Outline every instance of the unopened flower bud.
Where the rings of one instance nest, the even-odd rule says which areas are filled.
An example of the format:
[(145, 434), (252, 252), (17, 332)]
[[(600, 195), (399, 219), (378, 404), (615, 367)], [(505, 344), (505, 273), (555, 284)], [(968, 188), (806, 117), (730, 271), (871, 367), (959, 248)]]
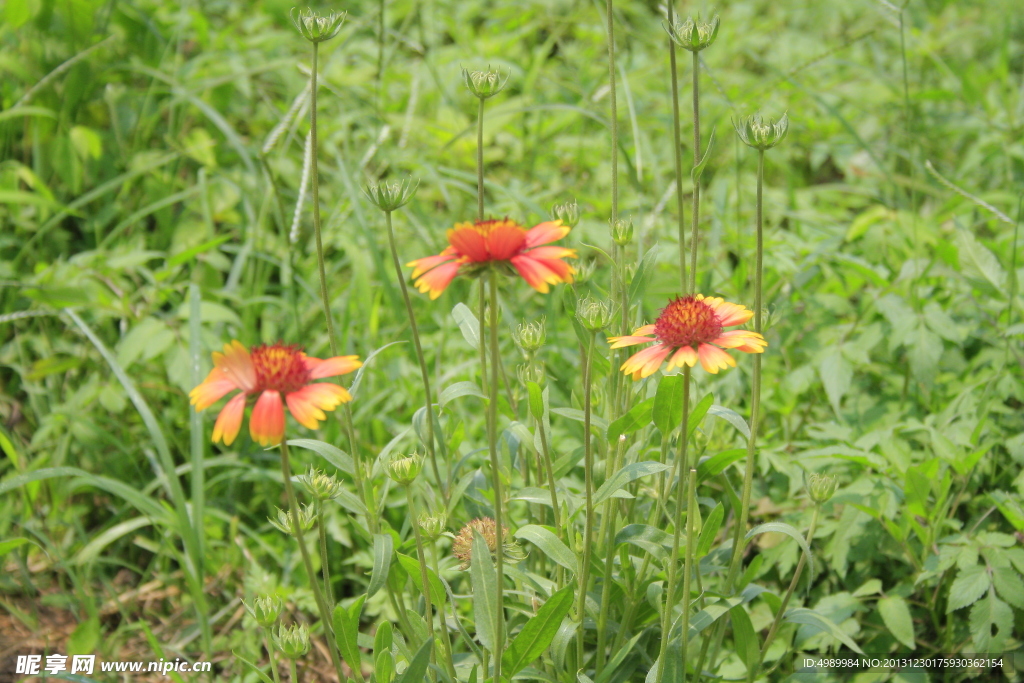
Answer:
[(582, 326), (589, 331), (595, 332), (603, 329), (609, 325), (613, 319), (614, 311), (612, 305), (605, 301), (598, 300), (588, 296), (580, 300), (577, 304), (576, 312), (577, 318)]
[(764, 119), (758, 114), (746, 117), (739, 120), (734, 120), (733, 124), (738, 136), (746, 145), (759, 150), (767, 150), (779, 144), (786, 136), (788, 132), (788, 115), (784, 113), (778, 121), (770, 119)]
[(505, 75), (503, 80), (501, 70), (491, 70), (489, 66), (486, 71), (469, 71), (463, 67), (462, 72), (463, 82), (473, 95), (482, 100), (487, 99), (501, 92), (507, 84), (510, 74)]
[(689, 17), (684, 21), (679, 21), (677, 17), (672, 25), (667, 25), (666, 29), (673, 41), (680, 47), (692, 52), (700, 52), (713, 44), (717, 38), (720, 22), (717, 14), (709, 21), (702, 21), (699, 14), (695, 18)]
[(409, 202), (418, 190), (419, 180), (413, 181), (409, 179), (399, 181), (382, 181), (365, 186), (363, 190), (365, 196), (374, 204), (383, 211), (390, 212), (397, 210)]
[(816, 505), (821, 505), (830, 499), (838, 487), (838, 481), (836, 477), (832, 475), (825, 475), (817, 473), (813, 473), (808, 476), (806, 487), (810, 498)]
[(289, 627), (280, 626), (274, 640), (278, 649), (284, 657), (292, 660), (296, 660), (306, 655), (310, 649), (310, 641), (308, 629), (304, 624), (296, 624)]
[(562, 204), (553, 205), (551, 213), (556, 220), (561, 220), (563, 224), (571, 228), (575, 228), (579, 222), (580, 216), (579, 208), (576, 199)]
[[(282, 532), (290, 535), (293, 531), (291, 514), (279, 508), (275, 508), (277, 513), (275, 518), (268, 517), (268, 521), (276, 528)], [(312, 503), (304, 506), (299, 505), (299, 523), (302, 531), (309, 531), (315, 525), (317, 517)]]
[(316, 499), (322, 501), (330, 500), (336, 498), (341, 492), (343, 485), (337, 478), (322, 471), (316, 468), (311, 468), (308, 474), (302, 475), (297, 478), (311, 496)]
[(613, 241), (620, 247), (624, 247), (631, 243), (633, 238), (634, 230), (633, 224), (631, 219), (617, 219), (610, 222), (610, 230)]
[(422, 514), (418, 521), (421, 532), (431, 541), (435, 541), (444, 534), (446, 530), (447, 516), (443, 511), (433, 515)]
[(319, 43), (333, 38), (339, 33), (348, 13), (330, 11), (325, 16), (310, 9), (302, 10), (292, 7), (291, 16), (293, 23), (302, 36), (312, 43)]
[(597, 265), (596, 260), (592, 259), (584, 261), (580, 261), (576, 267), (576, 271), (574, 275), (574, 283), (578, 285), (584, 284), (591, 280), (596, 271)]
[(525, 363), (517, 366), (517, 376), (521, 384), (525, 386), (529, 381), (537, 384), (543, 386), (546, 376), (543, 365), (539, 363)]
[(414, 454), (403, 457), (397, 457), (392, 459), (387, 466), (387, 472), (389, 477), (398, 484), (405, 486), (412, 484), (422, 469), (422, 457), (417, 454)]
[(245, 609), (261, 627), (269, 629), (275, 625), (283, 608), (283, 602), (277, 596), (262, 596), (255, 598), (251, 605), (243, 602)]
[(535, 321), (520, 323), (512, 332), (512, 336), (515, 343), (523, 352), (528, 354), (537, 350), (543, 346), (546, 340), (546, 318), (541, 318)]

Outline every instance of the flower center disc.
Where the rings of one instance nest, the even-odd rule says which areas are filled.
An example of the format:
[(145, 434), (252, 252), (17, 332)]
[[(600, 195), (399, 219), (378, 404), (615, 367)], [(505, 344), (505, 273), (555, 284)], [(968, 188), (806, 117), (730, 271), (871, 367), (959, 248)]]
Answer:
[(299, 347), (276, 344), (271, 346), (261, 345), (251, 350), (251, 357), (256, 374), (257, 392), (268, 390), (290, 393), (298, 390), (310, 382), (310, 373), (303, 359), (303, 355)]
[(692, 297), (680, 297), (670, 302), (663, 310), (655, 324), (655, 333), (659, 341), (673, 347), (688, 346), (712, 341), (720, 336), (723, 327), (713, 308), (705, 303)]

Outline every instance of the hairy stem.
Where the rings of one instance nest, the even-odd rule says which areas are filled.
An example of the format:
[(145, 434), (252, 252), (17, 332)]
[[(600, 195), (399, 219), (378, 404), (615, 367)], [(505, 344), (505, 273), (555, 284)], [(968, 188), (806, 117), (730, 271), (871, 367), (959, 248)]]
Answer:
[[(676, 183), (676, 194), (678, 226), (680, 281), (681, 291), (686, 291), (688, 282), (686, 274), (687, 270), (685, 244), (684, 206), (682, 166), (682, 155), (680, 129), (681, 124), (679, 106), (679, 96), (676, 48), (674, 40), (669, 36), (669, 49), (671, 80), (673, 140)], [(668, 0), (667, 19), (669, 26), (673, 25), (674, 17), (673, 0)]]
[(313, 219), (320, 284), (320, 292), (325, 315), (332, 356), (338, 356), (338, 346), (334, 326), (330, 309), (326, 278), (322, 239), (319, 197), (318, 164), (317, 102), (318, 43), (313, 43), (313, 53), (311, 83), (310, 118), (311, 122), (311, 178), (313, 213)]
[[(691, 295), (696, 293), (696, 266), (699, 236), (700, 198), (700, 179), (694, 176), (693, 183), (692, 214), (691, 222), (689, 286), (688, 290)], [(700, 162), (701, 156), (699, 95), (699, 51), (692, 51), (693, 64), (692, 69), (692, 99), (694, 126), (693, 150), (694, 158), (694, 169)]]
[[(421, 586), (424, 597), (425, 607), (425, 617), (430, 641), (434, 642), (434, 625), (433, 610), (424, 547), (420, 531), (414, 493), (408, 483), (405, 487), (409, 508), (410, 522), (413, 529), (420, 572)], [(436, 663), (436, 654), (435, 649), (431, 647), (431, 660)]]
[[(496, 544), (498, 559), (496, 564), (498, 616), (495, 622), (494, 646), (494, 681), (501, 680), (501, 662), (504, 645), (504, 630), (503, 575), (504, 553), (503, 524), (503, 491), (498, 453), (497, 432), (497, 408), (499, 373), (498, 336), (498, 321), (497, 272), (492, 269), (489, 274), (490, 284), (490, 344), (491, 376), (488, 409), (488, 436), (490, 461), (492, 472), (492, 484), (494, 491), (494, 508), (496, 528)], [(479, 341), (483, 346), (483, 338)]]
[(578, 624), (577, 637), (577, 667), (582, 669), (584, 664), (584, 628), (586, 597), (590, 574), (590, 566), (593, 549), (594, 508), (593, 501), (594, 488), (593, 475), (593, 448), (591, 430), (592, 396), (592, 379), (594, 344), (595, 333), (590, 332), (584, 365), (584, 451), (586, 519), (585, 524), (583, 565), (579, 582), (576, 620)]

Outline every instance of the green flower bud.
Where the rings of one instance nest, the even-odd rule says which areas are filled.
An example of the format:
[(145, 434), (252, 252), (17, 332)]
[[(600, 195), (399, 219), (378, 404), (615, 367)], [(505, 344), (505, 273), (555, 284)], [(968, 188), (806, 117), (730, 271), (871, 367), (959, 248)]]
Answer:
[(604, 329), (612, 322), (614, 314), (614, 309), (612, 305), (607, 302), (594, 299), (588, 296), (577, 303), (576, 314), (577, 318), (583, 327), (589, 331), (595, 332)]
[(590, 259), (591, 260), (581, 261), (576, 265), (576, 271), (574, 275), (574, 284), (581, 285), (590, 281), (595, 273), (597, 268), (596, 260)]
[(387, 472), (389, 477), (398, 484), (405, 486), (412, 484), (422, 469), (422, 457), (417, 454), (413, 454), (405, 457), (395, 457), (387, 464)]
[(779, 144), (786, 136), (788, 132), (788, 115), (784, 113), (777, 122), (771, 119), (764, 119), (758, 114), (746, 117), (739, 120), (734, 120), (733, 124), (738, 136), (746, 145), (759, 150), (767, 150)]
[(447, 515), (442, 511), (434, 515), (421, 514), (418, 522), (421, 532), (431, 541), (435, 541), (446, 532)]
[(487, 99), (501, 92), (507, 84), (510, 73), (505, 75), (504, 80), (500, 70), (491, 70), (489, 65), (487, 71), (469, 71), (463, 67), (462, 72), (463, 82), (473, 95), (482, 100)]
[(525, 363), (517, 366), (517, 376), (521, 384), (525, 386), (529, 382), (533, 382), (543, 387), (544, 383), (546, 379), (546, 375), (543, 364), (537, 363)]
[(633, 224), (631, 219), (618, 219), (610, 223), (610, 230), (613, 241), (620, 247), (624, 247), (631, 243), (633, 238), (634, 230)]
[[(276, 519), (268, 517), (268, 521), (275, 527), (283, 533), (291, 535), (293, 531), (292, 524), (292, 519), (290, 513), (276, 507)], [(308, 531), (316, 525), (317, 517), (312, 503), (304, 506), (299, 505), (299, 523), (303, 531)]]
[(554, 219), (561, 220), (563, 224), (571, 228), (575, 228), (579, 222), (580, 216), (579, 208), (575, 199), (571, 201), (561, 204), (554, 205), (551, 212)]
[(303, 11), (292, 7), (291, 16), (293, 23), (302, 36), (312, 43), (319, 43), (333, 38), (339, 33), (348, 13), (330, 11), (327, 15), (323, 16), (307, 8)]
[(332, 475), (328, 475), (319, 469), (311, 468), (308, 474), (302, 475), (297, 478), (312, 497), (320, 501), (324, 501), (334, 499), (340, 494), (343, 487), (342, 482)]
[(546, 338), (546, 319), (543, 317), (535, 321), (520, 323), (512, 332), (512, 336), (515, 343), (524, 353), (529, 354), (537, 350), (544, 345)]
[(261, 627), (268, 629), (274, 626), (278, 620), (281, 611), (284, 605), (280, 598), (273, 596), (262, 596), (255, 598), (251, 605), (243, 602), (245, 609)]
[(838, 486), (838, 481), (835, 476), (816, 473), (812, 473), (807, 478), (806, 486), (810, 499), (817, 505), (821, 505), (828, 501), (835, 492)]
[(277, 647), (284, 657), (293, 660), (299, 659), (307, 654), (310, 649), (310, 641), (308, 629), (304, 624), (296, 624), (289, 627), (279, 626), (278, 631), (274, 639)]
[(374, 204), (383, 211), (390, 212), (397, 210), (409, 202), (418, 190), (419, 180), (413, 181), (409, 179), (398, 181), (380, 181), (375, 184), (366, 185), (363, 189), (364, 195)]
[(717, 38), (720, 22), (717, 14), (709, 21), (702, 21), (699, 14), (695, 18), (689, 17), (685, 21), (681, 21), (676, 17), (674, 23), (665, 27), (671, 39), (680, 47), (692, 52), (700, 52), (713, 44)]

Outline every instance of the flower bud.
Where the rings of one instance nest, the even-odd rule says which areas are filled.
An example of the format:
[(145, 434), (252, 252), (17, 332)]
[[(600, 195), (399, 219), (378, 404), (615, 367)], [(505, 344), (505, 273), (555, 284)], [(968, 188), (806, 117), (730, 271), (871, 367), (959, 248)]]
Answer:
[(679, 21), (677, 16), (672, 25), (667, 25), (666, 30), (673, 41), (680, 47), (692, 52), (700, 52), (714, 43), (718, 34), (720, 22), (717, 14), (709, 21), (702, 21), (699, 14), (695, 18), (689, 17), (684, 21)]
[(817, 473), (813, 473), (808, 476), (806, 486), (810, 499), (817, 505), (822, 505), (830, 499), (838, 487), (838, 481), (836, 477), (831, 475), (824, 475)]
[(330, 11), (324, 17), (308, 8), (304, 11), (294, 8), (291, 11), (291, 18), (295, 26), (302, 36), (312, 43), (319, 43), (333, 38), (339, 33), (348, 13)]
[(537, 384), (543, 386), (546, 378), (546, 374), (542, 363), (525, 363), (517, 366), (517, 376), (521, 384), (525, 386), (529, 381)]
[(297, 476), (298, 480), (312, 497), (320, 501), (330, 500), (336, 498), (341, 492), (343, 485), (337, 478), (332, 475), (328, 475), (324, 472), (316, 468), (311, 468), (308, 474)]
[(528, 354), (534, 352), (544, 345), (546, 338), (546, 319), (543, 317), (535, 321), (520, 323), (512, 332), (512, 336), (515, 343), (523, 352)]
[(628, 219), (617, 219), (610, 222), (610, 230), (613, 241), (620, 247), (624, 247), (632, 242), (634, 231), (632, 220)]
[(592, 259), (581, 261), (576, 265), (576, 271), (573, 277), (575, 284), (580, 285), (587, 283), (591, 280), (596, 271), (597, 265), (596, 260)]
[(421, 514), (418, 522), (421, 532), (431, 541), (435, 541), (444, 534), (446, 530), (447, 516), (442, 510), (434, 515)]
[(563, 224), (571, 228), (576, 228), (580, 218), (580, 213), (578, 205), (575, 199), (570, 202), (554, 205), (551, 212), (554, 218), (562, 221)]
[(594, 332), (602, 330), (612, 322), (614, 313), (612, 305), (605, 301), (597, 300), (588, 296), (577, 303), (576, 314), (577, 318), (583, 327), (589, 331)]
[(292, 660), (296, 660), (306, 655), (310, 649), (310, 641), (308, 629), (304, 624), (296, 624), (289, 627), (279, 626), (275, 640), (276, 646), (283, 656)]
[[(279, 508), (275, 508), (277, 512), (276, 519), (268, 517), (268, 521), (275, 527), (283, 533), (291, 535), (293, 531), (292, 524), (292, 519), (290, 513)], [(314, 527), (317, 517), (312, 503), (304, 506), (299, 505), (299, 523), (302, 531), (308, 531)]]
[(786, 136), (788, 132), (788, 115), (784, 113), (777, 122), (771, 119), (764, 119), (758, 114), (746, 117), (739, 120), (734, 120), (733, 124), (737, 134), (744, 143), (752, 148), (764, 151), (778, 145)]
[(469, 71), (463, 67), (462, 72), (463, 82), (473, 95), (482, 100), (495, 96), (504, 89), (508, 81), (510, 74), (506, 74), (503, 81), (500, 70), (491, 70), (489, 66), (486, 71)]
[(262, 628), (269, 629), (275, 625), (283, 608), (283, 602), (277, 596), (262, 596), (255, 598), (251, 605), (243, 602), (245, 609)]
[(363, 188), (364, 195), (381, 210), (387, 212), (393, 212), (408, 203), (416, 193), (419, 184), (418, 180), (405, 179), (400, 181), (378, 181), (377, 183), (368, 185)]
[(389, 477), (398, 484), (405, 486), (410, 486), (419, 474), (422, 468), (422, 457), (417, 454), (413, 454), (403, 457), (395, 457), (387, 464), (387, 472)]

